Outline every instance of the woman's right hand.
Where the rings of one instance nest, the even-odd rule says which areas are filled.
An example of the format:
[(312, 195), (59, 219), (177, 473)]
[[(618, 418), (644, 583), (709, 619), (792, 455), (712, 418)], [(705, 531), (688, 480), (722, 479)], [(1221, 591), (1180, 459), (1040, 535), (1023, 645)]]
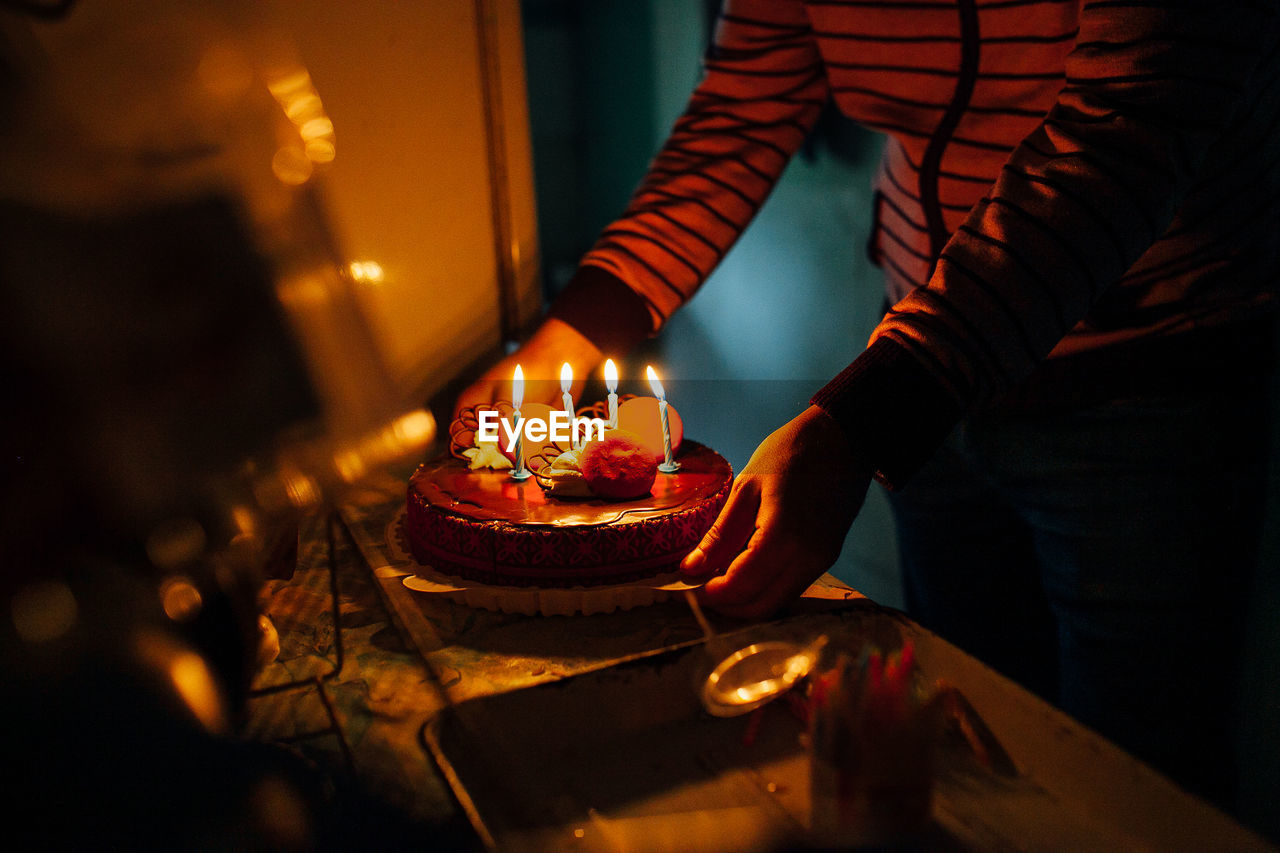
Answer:
[(525, 377), (524, 400), (558, 406), (561, 402), (559, 378), (562, 365), (566, 362), (571, 363), (574, 373), (574, 398), (579, 396), (588, 376), (602, 360), (603, 354), (591, 341), (567, 323), (553, 317), (546, 319), (529, 339), (515, 352), (496, 363), (459, 395), (453, 416), (466, 407), (495, 403), (498, 399), (510, 401), (515, 366), (519, 364)]

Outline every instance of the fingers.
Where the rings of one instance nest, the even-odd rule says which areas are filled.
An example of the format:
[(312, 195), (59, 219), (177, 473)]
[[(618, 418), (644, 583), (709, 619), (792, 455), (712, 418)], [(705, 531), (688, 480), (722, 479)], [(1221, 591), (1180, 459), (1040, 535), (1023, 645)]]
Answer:
[[(732, 618), (757, 619), (771, 615), (801, 594), (827, 567), (807, 543), (799, 543), (788, 532), (788, 525), (778, 496), (766, 487), (755, 500), (752, 527), (747, 541), (736, 549), (723, 573), (709, 580), (698, 592), (699, 600), (708, 607)], [(717, 544), (728, 544), (728, 537), (722, 537)]]
[(712, 531), (681, 566), (687, 574), (714, 575), (701, 589), (698, 597), (709, 607), (729, 616), (757, 618), (771, 614), (796, 597), (836, 559), (865, 492), (870, 477), (851, 475), (854, 467), (845, 436), (826, 414), (812, 407), (762, 440), (735, 485), (735, 490)]
[(802, 561), (787, 560), (770, 554), (764, 549), (753, 549), (749, 547), (723, 576), (714, 578), (697, 591), (697, 596), (703, 605), (725, 616), (740, 619), (761, 619), (772, 615), (800, 596), (825, 571), (821, 565)]
[(759, 490), (748, 480), (740, 478), (735, 482), (728, 499), (718, 516), (700, 542), (684, 559), (680, 565), (681, 572), (688, 576), (701, 577), (722, 572), (744, 548), (756, 529), (760, 500)]
[(700, 602), (726, 615), (737, 615), (744, 610), (749, 610), (751, 617), (772, 611), (772, 596), (767, 595), (776, 585), (776, 576), (779, 568), (771, 557), (772, 548), (768, 544), (764, 533), (758, 533), (752, 543), (736, 557), (724, 573), (709, 580), (699, 592)]
[(757, 530), (745, 549), (732, 561), (723, 575), (712, 578), (698, 591), (699, 601), (723, 615), (745, 619), (757, 619), (772, 615), (803, 592), (826, 568), (803, 548), (793, 546), (779, 535), (770, 524), (765, 523)]

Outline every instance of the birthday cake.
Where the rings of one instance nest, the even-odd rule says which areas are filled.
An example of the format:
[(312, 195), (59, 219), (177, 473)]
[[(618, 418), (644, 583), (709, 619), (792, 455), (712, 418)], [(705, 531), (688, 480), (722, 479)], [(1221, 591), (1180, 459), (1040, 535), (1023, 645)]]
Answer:
[[(601, 437), (566, 447), (551, 441), (529, 448), (530, 479), (514, 479), (512, 460), (501, 443), (486, 445), (476, 441), (475, 412), (467, 413), (451, 427), (450, 453), (419, 466), (409, 480), (405, 526), (406, 541), (415, 560), (439, 573), (497, 586), (566, 587), (624, 583), (671, 573), (708, 530), (727, 499), (733, 476), (730, 464), (712, 449), (683, 438), (673, 411), (672, 454), (679, 467), (673, 474), (655, 471), (660, 458), (647, 422), (658, 423), (653, 398), (636, 398), (625, 403), (617, 425), (640, 424), (636, 430), (610, 430)], [(539, 411), (530, 405), (522, 416)]]

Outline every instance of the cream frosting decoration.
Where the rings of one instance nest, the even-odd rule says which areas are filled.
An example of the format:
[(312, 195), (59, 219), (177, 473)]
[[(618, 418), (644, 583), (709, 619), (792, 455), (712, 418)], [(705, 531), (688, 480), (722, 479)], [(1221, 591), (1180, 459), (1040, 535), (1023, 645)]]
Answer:
[(536, 473), (539, 481), (547, 493), (564, 498), (584, 498), (594, 496), (581, 471), (579, 462), (580, 452), (575, 450), (569, 450), (562, 453), (548, 465)]
[(463, 455), (467, 458), (470, 471), (485, 468), (498, 470), (513, 469), (514, 465), (511, 460), (500, 452), (497, 442), (479, 442), (476, 446), (462, 450)]

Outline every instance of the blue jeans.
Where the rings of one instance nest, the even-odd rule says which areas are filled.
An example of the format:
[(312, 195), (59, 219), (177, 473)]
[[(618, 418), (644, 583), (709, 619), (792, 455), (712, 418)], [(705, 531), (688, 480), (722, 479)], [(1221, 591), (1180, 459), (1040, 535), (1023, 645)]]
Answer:
[(1112, 402), (1062, 413), (978, 414), (963, 421), (927, 465), (890, 500), (897, 524), (908, 612), (918, 621), (1023, 684), (1187, 787), (1222, 803), (1230, 799), (1234, 778), (1230, 733), (1242, 603), (1260, 535), (1266, 467), (1267, 388), (1262, 381), (1254, 388)]

